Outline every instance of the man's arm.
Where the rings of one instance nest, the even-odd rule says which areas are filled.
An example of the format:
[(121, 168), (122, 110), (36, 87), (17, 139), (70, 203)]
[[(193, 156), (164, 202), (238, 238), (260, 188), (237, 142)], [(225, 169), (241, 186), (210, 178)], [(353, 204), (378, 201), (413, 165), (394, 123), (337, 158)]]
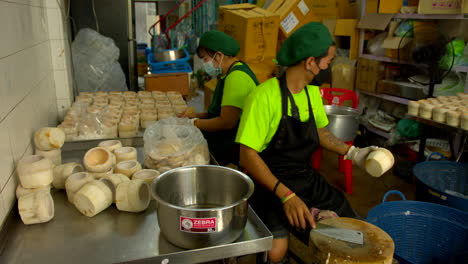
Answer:
[[(273, 175), (268, 167), (259, 155), (257, 151), (242, 144), (240, 146), (240, 159), (241, 165), (247, 170), (249, 175), (254, 178), (255, 181), (263, 186), (272, 193), (275, 186), (278, 181), (277, 177)], [(303, 201), (297, 196), (295, 196), (283, 204), (283, 208), (290, 224), (293, 226), (300, 227), (304, 230), (308, 224), (313, 228), (315, 228), (315, 222), (309, 209)], [(276, 191), (275, 195), (280, 199), (287, 195), (290, 190), (286, 185), (280, 183)]]
[[(240, 144), (240, 162), (241, 166), (247, 170), (249, 175), (254, 178), (256, 182), (260, 184), (268, 190), (272, 192), (276, 183), (278, 180), (272, 173), (261, 157), (259, 155), (257, 151), (245, 145)], [(277, 189), (275, 194), (278, 198), (282, 198), (284, 194), (285, 194), (289, 191), (285, 186), (281, 184)]]
[(350, 147), (341, 140), (337, 138), (326, 128), (319, 128), (318, 131), (319, 138), (321, 147), (341, 155), (346, 155)]

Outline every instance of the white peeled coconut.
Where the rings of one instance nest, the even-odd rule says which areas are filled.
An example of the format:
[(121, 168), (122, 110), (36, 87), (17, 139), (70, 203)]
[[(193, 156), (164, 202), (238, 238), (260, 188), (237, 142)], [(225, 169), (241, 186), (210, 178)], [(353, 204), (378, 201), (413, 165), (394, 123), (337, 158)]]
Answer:
[(61, 150), (62, 149), (55, 149), (47, 151), (44, 151), (37, 149), (36, 148), (35, 155), (39, 155), (44, 157), (52, 161), (54, 165), (58, 166), (59, 165), (62, 163)]
[(155, 179), (160, 175), (159, 171), (152, 169), (142, 169), (144, 170), (137, 171), (137, 172), (133, 174), (133, 179), (139, 179), (143, 180), (150, 185), (153, 181)]
[(132, 212), (140, 212), (146, 210), (149, 205), (151, 197), (150, 196), (150, 192), (148, 184), (144, 181), (139, 179), (133, 179), (135, 180), (127, 181), (123, 182), (118, 185), (116, 191), (116, 204), (117, 208), (121, 211)]
[(36, 131), (34, 137), (34, 141), (36, 148), (40, 150), (47, 151), (60, 148), (62, 147), (65, 141), (66, 136), (63, 130), (59, 128), (49, 127), (45, 127)]
[(105, 178), (105, 177), (114, 173), (114, 168), (111, 167), (108, 171), (100, 173), (94, 172), (89, 173), (96, 179), (98, 179)]
[(68, 177), (74, 173), (83, 172), (84, 170), (83, 166), (81, 164), (74, 162), (70, 162), (72, 163), (66, 163), (55, 167), (53, 171), (53, 180), (52, 185), (57, 189), (65, 189), (65, 182)]
[(378, 148), (378, 149), (371, 152), (367, 157), (365, 164), (365, 168), (368, 173), (372, 176), (375, 177), (379, 177), (383, 175), (383, 174), (393, 167), (394, 163), (394, 157), (392, 153), (388, 150), (384, 148)]
[(116, 162), (118, 163), (122, 161), (131, 160), (137, 160), (137, 153), (136, 148), (132, 147), (124, 147), (114, 150), (114, 152), (116, 158)]
[(83, 162), (85, 167), (87, 171), (101, 173), (109, 171), (113, 164), (113, 157), (111, 152), (105, 148), (101, 147), (96, 147), (87, 151), (84, 157)]
[(102, 181), (94, 180), (85, 184), (80, 190), (76, 192), (73, 199), (73, 203), (78, 210), (85, 216), (92, 217), (96, 215), (106, 209), (112, 204), (113, 200), (113, 196), (112, 191), (108, 185)]
[(54, 216), (54, 202), (51, 195), (49, 191), (38, 191), (22, 196), (18, 200), (18, 208), (21, 219), (25, 225), (43, 223), (50, 221)]
[(29, 155), (24, 157), (18, 162), (17, 169), (18, 176), (21, 184), (24, 188), (38, 188), (46, 186), (51, 184), (53, 180), (53, 168), (54, 166), (51, 160), (38, 155)]
[(108, 141), (103, 141), (98, 144), (99, 147), (101, 147), (105, 148), (111, 152), (112, 152), (117, 149), (122, 147), (122, 144), (120, 140), (106, 140)]
[(126, 160), (128, 161), (124, 161), (117, 163), (115, 170), (116, 173), (123, 174), (130, 178), (132, 177), (134, 173), (142, 169), (142, 167), (140, 163), (138, 161), (134, 160)]
[(45, 191), (50, 193), (51, 186), (49, 185), (38, 188), (34, 188), (30, 189), (25, 188), (20, 184), (18, 184), (16, 191), (16, 198), (18, 199), (23, 196), (27, 195), (31, 193), (42, 191)]
[(125, 175), (116, 173), (106, 176), (105, 178), (109, 179), (111, 181), (115, 188), (121, 183), (126, 181), (130, 181), (130, 179)]
[(79, 191), (83, 186), (94, 179), (89, 173), (85, 172), (79, 172), (74, 174), (73, 174), (68, 177), (65, 183), (65, 187), (67, 195), (68, 201), (73, 204), (75, 193)]

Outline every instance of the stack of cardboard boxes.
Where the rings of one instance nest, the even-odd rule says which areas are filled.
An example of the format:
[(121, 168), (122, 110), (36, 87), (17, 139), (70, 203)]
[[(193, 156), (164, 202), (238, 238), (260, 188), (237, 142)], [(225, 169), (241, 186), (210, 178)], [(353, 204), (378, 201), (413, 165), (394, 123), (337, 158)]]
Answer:
[(251, 4), (239, 4), (235, 5), (227, 5), (219, 7), (218, 29), (223, 32), (231, 36), (239, 42), (241, 49), (237, 57), (239, 60), (246, 62), (256, 75), (260, 82), (262, 82), (274, 76), (276, 66), (273, 60), (276, 56), (278, 36), (278, 30), (280, 19), (279, 15), (268, 11)]
[[(249, 65), (261, 83), (277, 74), (277, 68), (274, 60), (279, 49), (283, 43), (292, 33), (305, 24), (315, 21), (321, 22), (328, 26), (339, 47), (344, 46), (350, 48), (350, 59), (356, 60), (358, 52), (357, 7), (357, 0), (273, 0), (266, 10), (251, 4), (241, 4), (220, 6), (219, 11), (218, 29), (233, 37), (240, 43), (241, 51), (237, 57)], [(351, 84), (346, 85), (345, 89), (354, 89), (354, 77)]]

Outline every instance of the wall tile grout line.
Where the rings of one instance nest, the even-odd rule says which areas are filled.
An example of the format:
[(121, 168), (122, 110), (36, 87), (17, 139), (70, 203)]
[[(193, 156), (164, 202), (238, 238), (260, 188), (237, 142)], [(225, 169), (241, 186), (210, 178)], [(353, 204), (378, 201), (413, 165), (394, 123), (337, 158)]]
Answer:
[(18, 105), (25, 100), (27, 96), (29, 96), (38, 85), (43, 81), (52, 73), (52, 76), (54, 71), (55, 70), (51, 69), (48, 74), (46, 74), (37, 82), (35, 86), (31, 87), (31, 88), (24, 97), (20, 100), (6, 113), (4, 117), (0, 119), (0, 123), (4, 121), (10, 114), (11, 112), (15, 110)]
[[(4, 2), (18, 5), (29, 6), (35, 7), (48, 8), (48, 7), (42, 5), (38, 5), (27, 3), (21, 3), (13, 1), (4, 0), (0, 0), (0, 2)], [(49, 8), (52, 9), (56, 9), (54, 8)]]
[[(14, 168), (14, 169), (5, 183), (5, 185), (1, 187), (0, 192), (0, 194), (3, 193), (4, 188), (7, 186), (8, 182), (9, 182), (16, 172), (17, 170), (15, 165)], [(32, 143), (29, 143), (28, 145), (22, 154), (20, 159), (22, 159), (24, 156), (26, 152), (31, 146), (32, 149)], [(18, 181), (19, 183), (19, 179), (18, 177)]]
[(3, 57), (0, 57), (0, 60), (4, 59), (17, 54), (21, 52), (34, 47), (45, 43), (46, 42), (51, 40), (52, 39), (49, 39), (45, 40), (41, 42), (36, 43), (28, 47), (18, 51), (16, 51)]

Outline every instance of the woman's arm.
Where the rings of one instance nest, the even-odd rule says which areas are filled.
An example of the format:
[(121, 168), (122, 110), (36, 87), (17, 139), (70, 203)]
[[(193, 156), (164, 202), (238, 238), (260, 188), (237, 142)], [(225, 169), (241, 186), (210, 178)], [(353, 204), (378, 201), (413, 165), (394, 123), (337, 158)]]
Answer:
[(235, 128), (239, 121), (241, 112), (241, 109), (236, 107), (230, 106), (223, 106), (221, 109), (221, 114), (217, 117), (209, 119), (201, 119), (202, 117), (198, 117), (199, 119), (194, 121), (194, 125), (200, 129), (204, 131), (211, 132), (231, 130), (231, 129)]
[(188, 116), (186, 117), (193, 118), (205, 119), (209, 118), (209, 114), (208, 112), (204, 112), (202, 113), (195, 113), (195, 115), (193, 116)]

